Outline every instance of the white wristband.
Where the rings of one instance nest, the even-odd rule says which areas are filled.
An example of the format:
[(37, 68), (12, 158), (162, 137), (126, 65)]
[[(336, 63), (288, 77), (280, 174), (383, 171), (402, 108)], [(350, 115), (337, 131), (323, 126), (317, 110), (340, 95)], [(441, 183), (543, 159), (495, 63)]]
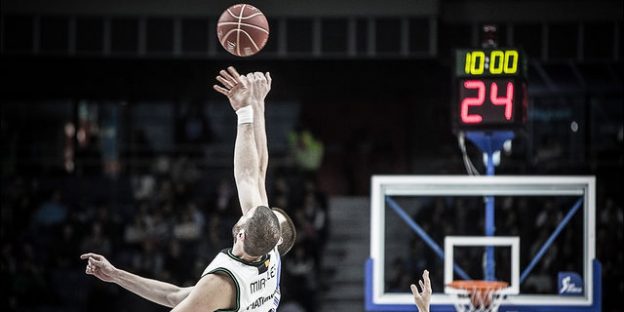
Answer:
[(251, 105), (248, 105), (237, 110), (236, 113), (238, 117), (238, 125), (250, 123), (253, 123), (254, 113), (253, 109)]

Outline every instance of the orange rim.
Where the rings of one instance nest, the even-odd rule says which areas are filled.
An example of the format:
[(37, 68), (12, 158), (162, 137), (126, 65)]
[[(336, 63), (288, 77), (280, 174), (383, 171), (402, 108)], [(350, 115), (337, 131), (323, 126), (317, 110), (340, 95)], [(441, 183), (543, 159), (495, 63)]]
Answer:
[(447, 286), (457, 289), (462, 289), (468, 291), (485, 291), (490, 290), (495, 291), (503, 289), (508, 287), (509, 283), (501, 281), (495, 281), (473, 280), (458, 280), (450, 282)]

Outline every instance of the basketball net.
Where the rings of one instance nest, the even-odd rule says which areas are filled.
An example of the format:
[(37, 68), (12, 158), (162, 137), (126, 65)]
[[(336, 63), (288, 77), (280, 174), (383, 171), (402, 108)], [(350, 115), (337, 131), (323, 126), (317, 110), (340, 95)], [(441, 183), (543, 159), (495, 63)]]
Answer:
[(502, 294), (503, 290), (508, 287), (508, 283), (499, 281), (464, 280), (450, 282), (448, 286), (456, 290), (456, 292), (451, 293), (451, 297), (458, 312), (496, 312), (506, 295)]

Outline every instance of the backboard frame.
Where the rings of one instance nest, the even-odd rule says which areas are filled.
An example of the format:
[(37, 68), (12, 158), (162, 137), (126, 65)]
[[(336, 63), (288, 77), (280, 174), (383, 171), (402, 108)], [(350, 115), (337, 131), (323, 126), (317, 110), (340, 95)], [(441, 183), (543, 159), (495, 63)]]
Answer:
[[(371, 249), (370, 258), (366, 266), (366, 308), (370, 311), (413, 311), (413, 298), (406, 284), (406, 293), (384, 293), (384, 258), (386, 196), (553, 196), (561, 195), (568, 196), (583, 196), (584, 232), (583, 253), (583, 275), (585, 283), (585, 296), (565, 297), (554, 295), (526, 295), (510, 296), (499, 311), (599, 311), (600, 299), (594, 301), (595, 288), (599, 288), (600, 272), (593, 272), (601, 266), (595, 259), (595, 202), (596, 198), (595, 177), (591, 176), (423, 176), (373, 176), (371, 182)], [(432, 311), (453, 311), (451, 298), (448, 294), (434, 293), (431, 300)], [(597, 292), (600, 298), (600, 288)]]
[[(520, 281), (520, 241), (519, 237), (487, 236), (446, 236), (444, 243), (444, 252), (445, 256), (444, 269), (444, 286), (455, 280), (453, 273), (454, 247), (460, 247), (492, 246), (503, 247), (501, 246), (511, 247), (511, 266), (512, 270), (508, 288), (502, 290), (498, 293), (505, 294), (518, 294)], [(459, 293), (457, 290), (447, 286), (446, 285), (444, 291), (446, 294)]]

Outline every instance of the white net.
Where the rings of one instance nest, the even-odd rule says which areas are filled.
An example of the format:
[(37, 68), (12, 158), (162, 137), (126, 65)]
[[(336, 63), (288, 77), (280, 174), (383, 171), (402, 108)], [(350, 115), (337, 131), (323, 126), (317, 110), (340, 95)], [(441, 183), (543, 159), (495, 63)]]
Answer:
[(467, 283), (457, 287), (451, 286), (457, 290), (451, 294), (455, 307), (458, 312), (497, 312), (501, 303), (507, 296), (501, 292), (507, 286), (502, 286), (496, 282), (489, 284), (482, 282), (473, 284)]

